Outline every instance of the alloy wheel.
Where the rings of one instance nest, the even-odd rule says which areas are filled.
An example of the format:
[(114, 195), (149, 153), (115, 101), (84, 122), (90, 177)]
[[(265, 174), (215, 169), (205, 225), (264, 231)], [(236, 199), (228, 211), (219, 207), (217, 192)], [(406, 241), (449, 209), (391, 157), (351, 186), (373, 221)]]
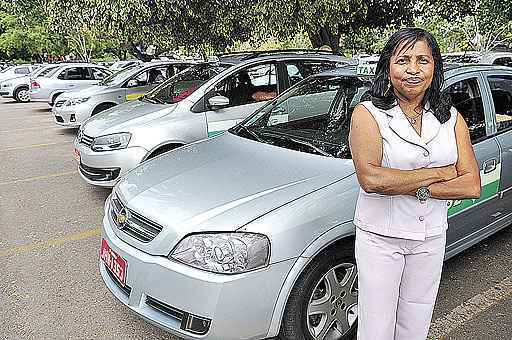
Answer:
[(340, 339), (349, 332), (357, 319), (357, 268), (354, 264), (348, 263), (342, 263), (331, 269), (318, 281), (309, 300), (306, 317), (308, 329), (313, 339), (318, 340), (331, 340)]

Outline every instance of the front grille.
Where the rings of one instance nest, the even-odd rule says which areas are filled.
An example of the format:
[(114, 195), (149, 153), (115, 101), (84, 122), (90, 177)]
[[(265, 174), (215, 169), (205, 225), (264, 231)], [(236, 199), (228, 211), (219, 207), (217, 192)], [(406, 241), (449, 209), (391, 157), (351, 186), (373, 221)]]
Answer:
[(88, 136), (82, 133), (78, 136), (78, 142), (85, 145), (86, 146), (90, 148), (94, 140), (94, 137)]
[(88, 179), (92, 181), (111, 181), (117, 179), (120, 173), (120, 168), (108, 169), (104, 169), (94, 168), (87, 166), (82, 163), (80, 163), (79, 169), (82, 175)]
[(67, 101), (63, 100), (60, 100), (55, 103), (55, 107), (60, 107)]
[(116, 279), (114, 275), (109, 269), (107, 266), (104, 266), (106, 270), (106, 271), (111, 279), (116, 285), (119, 288), (128, 296), (130, 295), (131, 291), (131, 287), (125, 284), (124, 286)]
[(146, 243), (151, 241), (162, 231), (163, 227), (148, 219), (138, 213), (126, 208), (122, 202), (118, 198), (114, 196), (111, 201), (112, 202), (111, 206), (110, 215), (112, 220), (117, 227), (118, 228), (130, 236), (142, 242)]
[(64, 121), (63, 117), (59, 116), (56, 115), (55, 117), (56, 121), (60, 123), (64, 123)]

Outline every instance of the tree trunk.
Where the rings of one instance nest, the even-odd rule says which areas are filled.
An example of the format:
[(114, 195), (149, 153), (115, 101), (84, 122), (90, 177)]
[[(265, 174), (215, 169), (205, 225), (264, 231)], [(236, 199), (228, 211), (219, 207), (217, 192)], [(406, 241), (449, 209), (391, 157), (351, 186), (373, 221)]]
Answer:
[(333, 34), (329, 27), (315, 27), (314, 29), (306, 31), (313, 47), (313, 48), (317, 49), (325, 45), (329, 46), (334, 53), (339, 53), (340, 51), (339, 45), (340, 35), (338, 34)]

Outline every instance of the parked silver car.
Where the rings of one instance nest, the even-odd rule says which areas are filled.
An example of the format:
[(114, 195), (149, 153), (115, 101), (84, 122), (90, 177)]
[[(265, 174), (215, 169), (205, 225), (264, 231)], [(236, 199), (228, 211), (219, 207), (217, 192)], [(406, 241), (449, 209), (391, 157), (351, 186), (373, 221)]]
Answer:
[(0, 81), (13, 78), (16, 77), (27, 75), (35, 70), (40, 67), (40, 65), (24, 64), (20, 65), (18, 65), (10, 66), (0, 71)]
[(68, 91), (82, 89), (97, 83), (101, 80), (112, 74), (112, 72), (103, 66), (87, 63), (69, 63), (65, 64), (61, 64), (60, 67), (42, 76), (40, 74), (37, 78), (32, 80), (30, 90), (30, 96), (32, 101), (46, 102), (52, 107), (57, 97), (61, 94)]
[[(369, 78), (357, 77), (352, 68), (346, 67), (310, 77), (265, 106), (240, 124), (217, 137), (187, 145), (143, 163), (122, 178), (105, 204), (100, 255), (100, 273), (109, 290), (130, 309), (159, 326), (185, 339), (231, 340), (258, 339), (277, 336), (281, 339), (352, 339), (357, 325), (357, 274), (354, 257), (354, 233), (353, 216), (359, 188), (348, 144), (351, 114), (356, 104), (368, 97)], [(445, 91), (467, 121), (481, 172), (482, 188), (481, 199), (450, 201), (446, 259), (512, 223), (512, 153), (502, 151), (512, 149), (512, 70), (504, 67), (474, 66), (447, 68)]]
[(19, 75), (16, 77), (10, 79), (6, 79), (0, 82), (0, 95), (5, 98), (12, 98), (19, 102), (28, 102), (30, 99), (30, 87), (31, 79), (39, 76), (40, 75), (55, 69), (60, 66), (53, 64), (47, 64), (35, 69), (30, 73), (26, 75)]
[(126, 68), (104, 79), (97, 84), (78, 91), (71, 91), (64, 93), (58, 97), (52, 110), (55, 122), (59, 125), (64, 126), (80, 126), (85, 120), (98, 113), (122, 103), (137, 99), (157, 86), (169, 78), (191, 66), (192, 62), (176, 60), (177, 61), (159, 62), (153, 62), (136, 65)]
[(346, 63), (346, 59), (332, 54), (308, 53), (285, 53), (281, 52), (262, 55), (243, 54), (236, 56), (223, 57), (219, 63), (202, 63), (183, 72), (157, 88), (141, 100), (124, 104), (99, 114), (84, 123), (74, 143), (74, 153), (79, 165), (79, 171), (83, 179), (92, 184), (102, 186), (113, 186), (120, 176), (145, 160), (188, 143), (214, 136), (239, 123), (270, 99), (305, 77)]

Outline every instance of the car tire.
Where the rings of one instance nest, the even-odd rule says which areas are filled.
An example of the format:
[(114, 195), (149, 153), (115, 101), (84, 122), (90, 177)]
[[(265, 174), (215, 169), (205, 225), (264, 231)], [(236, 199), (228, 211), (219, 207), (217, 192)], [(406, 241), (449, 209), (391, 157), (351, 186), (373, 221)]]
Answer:
[[(292, 290), (287, 302), (278, 338), (282, 340), (321, 340), (325, 339), (352, 340), (357, 332), (357, 268), (355, 264), (354, 250), (352, 241), (346, 245), (326, 250), (314, 259), (299, 277)], [(319, 313), (312, 312), (314, 307)], [(335, 281), (336, 287), (330, 284)]]
[(17, 89), (16, 89), (13, 95), (14, 99), (18, 102), (28, 102), (30, 101), (30, 97), (29, 88), (27, 87), (21, 87)]
[(115, 106), (116, 106), (116, 104), (110, 103), (102, 103), (94, 108), (91, 114), (91, 116), (93, 116), (99, 113)]

